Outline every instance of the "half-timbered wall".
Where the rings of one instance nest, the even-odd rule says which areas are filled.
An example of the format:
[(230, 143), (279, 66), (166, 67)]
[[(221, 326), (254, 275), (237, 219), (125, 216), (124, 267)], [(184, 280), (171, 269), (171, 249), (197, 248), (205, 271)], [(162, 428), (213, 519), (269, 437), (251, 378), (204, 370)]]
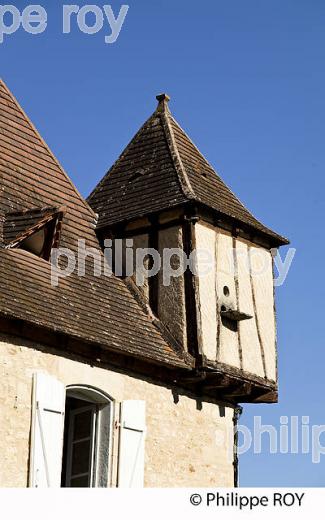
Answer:
[[(276, 380), (276, 348), (272, 257), (270, 251), (238, 237), (233, 237), (231, 233), (199, 221), (195, 226), (196, 246), (198, 253), (198, 260), (199, 277), (198, 277), (203, 349), (207, 358), (212, 361), (219, 361), (270, 380)], [(237, 310), (253, 317), (239, 322), (232, 322), (221, 317), (221, 308)], [(207, 270), (206, 251), (210, 259), (211, 270)]]
[[(176, 251), (183, 251), (184, 247), (183, 242), (183, 233), (181, 224), (173, 225), (169, 227), (153, 229), (153, 227), (149, 227), (147, 231), (142, 233), (129, 231), (128, 238), (132, 240), (133, 248), (133, 262), (134, 272), (133, 276), (135, 281), (141, 279), (139, 271), (143, 272), (143, 282), (138, 286), (148, 303), (154, 303), (149, 300), (154, 299), (156, 303), (151, 307), (178, 343), (186, 349), (187, 345), (185, 294), (182, 260)], [(143, 262), (136, 262), (137, 250), (139, 249), (155, 248), (161, 260), (161, 267), (156, 277), (148, 277), (147, 273), (153, 265), (149, 257), (145, 257)], [(168, 268), (176, 276), (170, 276), (168, 283), (165, 282)], [(123, 248), (126, 249), (126, 242), (123, 238)], [(152, 238), (155, 233), (155, 242)], [(177, 254), (172, 254), (173, 250)]]
[[(184, 271), (184, 267), (178, 254), (173, 254), (164, 266), (164, 261), (158, 277), (158, 315), (161, 320), (167, 327), (177, 341), (184, 347), (186, 347), (186, 324), (185, 297), (184, 278), (183, 274), (171, 277), (168, 283), (164, 282), (164, 269), (171, 269), (176, 273)], [(164, 259), (164, 251), (171, 250), (183, 250), (182, 226), (178, 225), (159, 231), (159, 253), (161, 258)]]

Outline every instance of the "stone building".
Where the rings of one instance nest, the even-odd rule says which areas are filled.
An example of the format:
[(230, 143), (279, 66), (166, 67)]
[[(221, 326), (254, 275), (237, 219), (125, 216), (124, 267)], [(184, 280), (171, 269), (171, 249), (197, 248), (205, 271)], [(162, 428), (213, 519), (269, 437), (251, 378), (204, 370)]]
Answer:
[[(276, 333), (271, 249), (286, 244), (286, 240), (256, 220), (217, 175), (170, 114), (167, 95), (158, 96), (158, 107), (85, 202), (6, 86), (0, 83), (0, 163), (1, 181), (0, 204), (0, 487), (122, 487), (237, 486), (236, 423), (241, 403), (272, 403), (277, 401)], [(167, 260), (154, 275), (155, 259), (147, 253), (130, 273), (126, 258), (132, 251), (132, 263), (139, 248), (157, 250)], [(71, 258), (63, 252), (72, 252), (77, 259), (75, 269), (64, 277)], [(80, 270), (80, 242), (85, 249), (83, 274)], [(190, 268), (184, 269), (184, 257), (176, 251), (182, 251), (191, 261)], [(98, 262), (111, 269), (98, 271)], [(110, 247), (111, 261), (103, 258)], [(53, 271), (57, 276), (57, 283), (53, 283)], [(211, 263), (206, 270), (206, 257)]]

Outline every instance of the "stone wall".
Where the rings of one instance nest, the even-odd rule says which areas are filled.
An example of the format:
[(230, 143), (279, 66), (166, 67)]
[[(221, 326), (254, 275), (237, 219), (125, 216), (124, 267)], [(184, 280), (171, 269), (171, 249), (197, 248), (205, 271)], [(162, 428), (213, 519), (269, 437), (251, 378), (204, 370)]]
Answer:
[[(194, 399), (148, 381), (133, 377), (100, 367), (92, 367), (80, 361), (61, 356), (47, 348), (21, 339), (0, 334), (0, 487), (25, 487), (28, 481), (29, 443), (31, 417), (32, 375), (35, 370), (42, 370), (62, 381), (67, 385), (76, 384), (85, 384), (94, 386), (110, 395), (115, 401), (115, 418), (118, 419), (119, 403), (127, 399), (142, 399), (146, 401), (147, 411), (147, 426), (145, 468), (145, 487), (232, 486), (234, 481), (233, 460), (233, 408), (210, 402), (198, 402)], [(113, 431), (113, 447), (114, 461), (112, 472), (112, 486), (116, 485), (116, 468), (118, 437), (118, 426)]]

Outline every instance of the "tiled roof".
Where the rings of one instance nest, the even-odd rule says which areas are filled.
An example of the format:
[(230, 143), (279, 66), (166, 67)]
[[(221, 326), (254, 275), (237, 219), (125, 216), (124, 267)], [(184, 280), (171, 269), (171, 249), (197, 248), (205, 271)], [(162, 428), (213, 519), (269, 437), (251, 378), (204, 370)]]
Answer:
[(168, 95), (157, 96), (160, 105), (135, 136), (116, 162), (88, 198), (89, 205), (99, 214), (98, 229), (179, 205), (191, 201), (202, 204), (268, 237), (276, 245), (287, 244), (287, 240), (268, 228), (255, 218), (225, 184), (172, 116), (167, 105)]
[[(94, 277), (91, 259), (87, 259), (86, 276), (81, 277), (74, 274), (60, 281), (58, 287), (51, 286), (51, 268), (50, 263), (24, 250), (7, 248), (8, 240), (17, 236), (16, 232), (26, 229), (26, 225), (33, 224), (55, 208), (65, 207), (62, 228), (60, 246), (77, 252), (78, 239), (84, 239), (87, 247), (93, 247), (101, 253), (95, 231), (95, 215), (76, 189), (3, 82), (0, 82), (0, 292), (0, 316), (13, 318), (71, 336), (91, 344), (95, 343), (106, 350), (167, 366), (187, 368), (182, 355), (166, 341), (163, 335), (133, 296), (123, 281), (113, 276)], [(21, 219), (21, 227), (17, 224)]]

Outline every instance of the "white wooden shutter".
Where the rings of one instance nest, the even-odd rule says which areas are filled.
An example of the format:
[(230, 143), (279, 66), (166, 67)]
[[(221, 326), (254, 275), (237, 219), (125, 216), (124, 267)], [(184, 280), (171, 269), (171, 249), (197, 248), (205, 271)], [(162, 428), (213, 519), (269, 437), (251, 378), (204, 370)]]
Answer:
[(126, 488), (141, 488), (144, 484), (144, 468), (145, 446), (145, 401), (137, 400), (130, 400), (122, 402), (121, 407), (120, 435), (118, 474), (118, 486)]
[(33, 404), (31, 446), (30, 459), (30, 487), (60, 487), (61, 483), (62, 451), (63, 447), (64, 419), (65, 403), (65, 387), (61, 382), (45, 373), (38, 372), (33, 374)]

